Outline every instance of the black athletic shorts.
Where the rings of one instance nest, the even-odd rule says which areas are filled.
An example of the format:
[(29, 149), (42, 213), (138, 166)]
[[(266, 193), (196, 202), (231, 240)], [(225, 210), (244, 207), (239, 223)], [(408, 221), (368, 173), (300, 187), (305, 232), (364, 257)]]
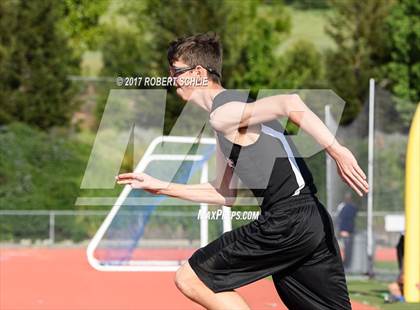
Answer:
[(325, 208), (314, 195), (300, 195), (288, 198), (271, 206), (267, 211), (263, 209), (258, 218), (248, 224), (225, 233), (204, 247), (199, 249), (189, 258), (188, 262), (199, 278), (215, 293), (232, 290), (271, 275), (276, 289), (284, 304), (290, 309), (304, 310), (309, 309), (351, 309), (342, 261), (331, 218)]

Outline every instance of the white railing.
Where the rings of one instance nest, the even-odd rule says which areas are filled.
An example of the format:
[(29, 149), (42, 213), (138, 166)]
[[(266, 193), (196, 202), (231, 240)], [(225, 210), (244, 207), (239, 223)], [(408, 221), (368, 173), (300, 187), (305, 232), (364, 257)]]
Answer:
[[(134, 261), (128, 265), (117, 265), (99, 261), (94, 254), (100, 242), (103, 238), (117, 214), (132, 190), (131, 186), (126, 185), (104, 221), (87, 247), (87, 257), (91, 266), (100, 271), (175, 271), (180, 265), (180, 261), (162, 261), (148, 262)], [(161, 136), (155, 138), (149, 145), (142, 158), (135, 168), (134, 172), (143, 172), (152, 161), (164, 160), (189, 161), (204, 161), (201, 170), (201, 175), (200, 182), (204, 183), (208, 181), (208, 166), (207, 159), (202, 155), (170, 154), (154, 154), (155, 150), (159, 144), (164, 143), (194, 144), (198, 142), (197, 137), (175, 136)], [(200, 222), (200, 242), (201, 246), (205, 246), (208, 242), (208, 227), (207, 218), (203, 218)], [(216, 140), (213, 138), (201, 138), (199, 144), (216, 145)], [(208, 203), (201, 203), (200, 208), (202, 212), (207, 212), (208, 208)], [(230, 208), (223, 206), (224, 211), (229, 214)], [(224, 225), (224, 228), (231, 228), (231, 225)], [(225, 220), (230, 222), (230, 218)], [(151, 263), (156, 265), (149, 265)]]

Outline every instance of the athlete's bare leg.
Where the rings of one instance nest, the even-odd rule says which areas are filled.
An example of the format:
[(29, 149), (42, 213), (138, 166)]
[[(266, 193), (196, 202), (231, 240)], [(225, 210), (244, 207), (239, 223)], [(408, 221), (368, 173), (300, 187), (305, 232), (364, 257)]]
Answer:
[(231, 291), (215, 293), (204, 284), (197, 276), (187, 261), (177, 270), (175, 278), (175, 283), (177, 287), (186, 297), (210, 310), (250, 310), (250, 308), (243, 298), (235, 291)]

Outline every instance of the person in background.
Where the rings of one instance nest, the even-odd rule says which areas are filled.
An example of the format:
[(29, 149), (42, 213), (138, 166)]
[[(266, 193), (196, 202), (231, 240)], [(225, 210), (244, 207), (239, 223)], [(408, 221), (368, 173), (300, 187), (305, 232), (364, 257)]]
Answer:
[(338, 225), (339, 237), (342, 241), (344, 248), (344, 255), (343, 264), (346, 271), (348, 271), (351, 263), (353, 247), (353, 238), (355, 231), (355, 219), (357, 215), (358, 210), (356, 206), (352, 202), (352, 196), (350, 192), (346, 192), (344, 196), (344, 200), (341, 204), (341, 209), (338, 214)]
[(397, 257), (398, 261), (399, 273), (396, 280), (388, 285), (389, 295), (387, 293), (385, 296), (385, 302), (387, 303), (400, 302), (404, 302), (405, 300), (403, 294), (403, 282), (404, 278), (403, 271), (403, 266), (404, 244), (404, 233), (402, 233), (400, 237), (399, 241), (396, 247)]
[(341, 241), (339, 238), (339, 233), (338, 235), (339, 229), (339, 216), (341, 211), (345, 204), (344, 200), (337, 205), (336, 209), (331, 212), (331, 215), (333, 220), (334, 230), (336, 234), (336, 238), (337, 237), (340, 244), (341, 246)]

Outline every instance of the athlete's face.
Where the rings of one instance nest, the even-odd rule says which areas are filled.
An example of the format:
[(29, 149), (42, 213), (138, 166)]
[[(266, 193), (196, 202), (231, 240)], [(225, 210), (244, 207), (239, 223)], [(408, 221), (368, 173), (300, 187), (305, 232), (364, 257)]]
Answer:
[(202, 67), (198, 65), (194, 67), (188, 65), (181, 61), (175, 61), (170, 67), (170, 75), (177, 78), (176, 83), (176, 89), (177, 95), (181, 97), (185, 101), (191, 100), (191, 96), (195, 90), (202, 88), (204, 86), (195, 86), (193, 82), (198, 81), (206, 77), (207, 77), (207, 71)]

